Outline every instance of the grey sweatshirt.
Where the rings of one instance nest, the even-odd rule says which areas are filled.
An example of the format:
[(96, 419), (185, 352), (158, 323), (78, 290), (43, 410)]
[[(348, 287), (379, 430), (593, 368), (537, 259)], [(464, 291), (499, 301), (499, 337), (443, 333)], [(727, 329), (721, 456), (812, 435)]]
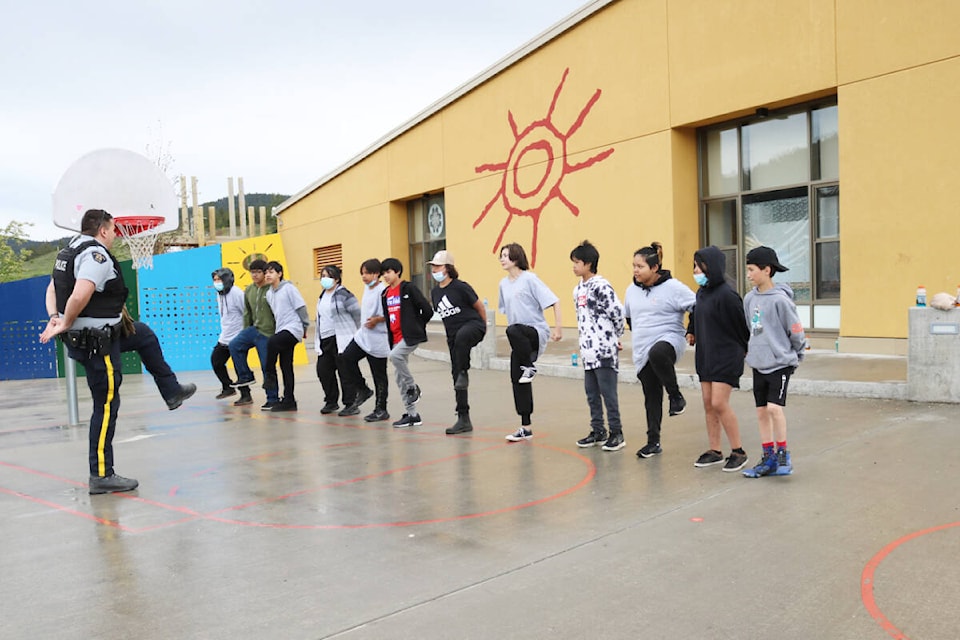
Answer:
[(267, 292), (267, 301), (274, 315), (276, 324), (275, 333), (286, 330), (299, 339), (303, 339), (304, 331), (309, 325), (305, 302), (297, 288), (290, 281), (282, 280), (275, 290), (271, 286)]
[(796, 367), (802, 359), (807, 342), (802, 324), (797, 313), (793, 292), (790, 286), (784, 283), (777, 283), (769, 290), (761, 292), (755, 287), (744, 296), (743, 304), (745, 316), (750, 332), (746, 361), (749, 366), (762, 373), (768, 373), (788, 367)]

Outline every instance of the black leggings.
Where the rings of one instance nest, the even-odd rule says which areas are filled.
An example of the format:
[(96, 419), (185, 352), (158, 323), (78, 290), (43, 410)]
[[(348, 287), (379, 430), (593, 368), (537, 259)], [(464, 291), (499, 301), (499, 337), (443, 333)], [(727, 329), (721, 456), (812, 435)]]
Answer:
[[(485, 325), (478, 322), (466, 324), (460, 327), (455, 335), (446, 337), (451, 359), (451, 373), (454, 384), (461, 372), (467, 372), (470, 368), (470, 357), (472, 348), (483, 340), (486, 330)], [(458, 416), (469, 415), (468, 390), (463, 390), (455, 390), (456, 410)]]
[(278, 390), (277, 363), (278, 359), (284, 383), (282, 401), (289, 402), (295, 401), (294, 390), (294, 383), (293, 356), (295, 346), (299, 343), (299, 339), (285, 329), (269, 337), (267, 345), (267, 363), (265, 369), (264, 390)]
[(362, 389), (368, 389), (359, 366), (360, 360), (367, 358), (373, 380), (375, 392), (375, 408), (385, 410), (387, 406), (388, 389), (387, 358), (373, 356), (364, 351), (355, 341), (352, 340), (340, 356), (341, 368), (341, 378), (345, 386), (351, 387), (354, 391), (354, 397)]
[(521, 417), (521, 422), (524, 427), (531, 424), (531, 416), (533, 412), (533, 398), (532, 387), (531, 383), (519, 384), (519, 380), (522, 372), (521, 367), (531, 367), (539, 355), (539, 335), (536, 329), (528, 325), (514, 324), (507, 327), (506, 334), (511, 347), (510, 372), (516, 411)]
[(667, 390), (668, 396), (675, 397), (680, 394), (674, 366), (676, 362), (676, 351), (672, 345), (666, 342), (661, 341), (654, 344), (648, 354), (648, 361), (637, 375), (642, 385), (645, 398), (645, 406), (647, 422), (647, 438), (649, 444), (660, 444), (660, 432), (663, 410), (663, 389)]

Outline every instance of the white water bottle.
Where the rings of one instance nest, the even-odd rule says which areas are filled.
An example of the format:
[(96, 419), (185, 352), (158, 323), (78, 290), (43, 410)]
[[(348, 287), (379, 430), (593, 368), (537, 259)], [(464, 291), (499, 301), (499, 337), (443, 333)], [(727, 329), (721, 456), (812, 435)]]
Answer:
[(926, 289), (924, 285), (920, 285), (917, 289), (916, 298), (916, 307), (926, 307), (927, 299), (927, 294)]

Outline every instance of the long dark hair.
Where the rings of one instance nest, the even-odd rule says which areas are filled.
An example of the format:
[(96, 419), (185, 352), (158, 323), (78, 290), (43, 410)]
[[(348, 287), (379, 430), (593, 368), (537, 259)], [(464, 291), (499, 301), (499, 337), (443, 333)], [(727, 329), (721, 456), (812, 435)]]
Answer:
[(659, 267), (662, 265), (663, 256), (662, 245), (658, 242), (654, 241), (648, 246), (643, 247), (639, 249), (634, 253), (634, 257), (641, 256), (650, 268)]
[(517, 243), (509, 243), (501, 247), (500, 256), (505, 248), (508, 252), (508, 257), (515, 265), (519, 269), (524, 271), (529, 270), (530, 266), (525, 251), (522, 246)]

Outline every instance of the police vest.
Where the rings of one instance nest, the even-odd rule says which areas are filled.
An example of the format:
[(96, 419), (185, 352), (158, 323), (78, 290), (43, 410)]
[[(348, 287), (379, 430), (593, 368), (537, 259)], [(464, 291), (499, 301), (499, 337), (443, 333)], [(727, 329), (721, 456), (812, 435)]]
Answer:
[[(104, 318), (115, 318), (120, 315), (128, 294), (128, 290), (123, 280), (119, 263), (111, 253), (104, 248), (105, 253), (112, 260), (117, 276), (107, 281), (102, 292), (94, 291), (87, 306), (77, 314), (81, 317)], [(74, 289), (76, 282), (74, 267), (77, 256), (91, 246), (100, 244), (94, 239), (74, 247), (67, 247), (58, 253), (52, 275), (56, 297), (57, 312), (63, 314), (68, 300)]]

